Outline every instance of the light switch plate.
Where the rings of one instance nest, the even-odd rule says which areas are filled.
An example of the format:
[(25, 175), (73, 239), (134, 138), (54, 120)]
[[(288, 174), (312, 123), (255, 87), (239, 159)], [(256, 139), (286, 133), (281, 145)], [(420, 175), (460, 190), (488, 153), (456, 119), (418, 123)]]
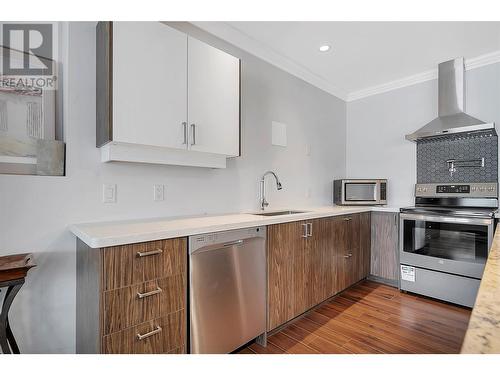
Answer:
[(103, 196), (102, 197), (103, 203), (116, 203), (117, 199), (117, 185), (115, 184), (103, 184), (103, 188), (102, 192)]
[(164, 185), (162, 184), (156, 184), (154, 185), (153, 186), (153, 200), (156, 201), (164, 201)]
[(272, 121), (272, 145), (280, 146), (285, 147), (287, 146), (287, 125), (283, 123)]

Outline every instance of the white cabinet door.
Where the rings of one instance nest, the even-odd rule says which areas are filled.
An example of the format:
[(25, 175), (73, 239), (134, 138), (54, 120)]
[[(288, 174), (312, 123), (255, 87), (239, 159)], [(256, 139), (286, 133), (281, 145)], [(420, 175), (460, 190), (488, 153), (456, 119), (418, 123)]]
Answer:
[(183, 122), (187, 122), (187, 35), (159, 22), (113, 22), (113, 141), (174, 148), (186, 149), (187, 145), (184, 141), (184, 127)]
[(239, 59), (198, 40), (188, 37), (188, 120), (190, 127), (190, 150), (233, 156), (239, 156), (240, 118), (240, 64)]

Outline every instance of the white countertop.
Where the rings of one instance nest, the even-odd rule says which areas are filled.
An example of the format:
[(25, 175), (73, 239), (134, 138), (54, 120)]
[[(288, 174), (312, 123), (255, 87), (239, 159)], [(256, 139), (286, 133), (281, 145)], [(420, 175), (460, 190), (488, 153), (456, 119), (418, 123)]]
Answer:
[[(274, 216), (260, 216), (249, 213), (230, 214), (217, 216), (185, 217), (181, 218), (162, 218), (107, 222), (74, 224), (69, 227), (70, 231), (91, 248), (98, 248), (187, 236), (206, 233), (282, 223), (355, 213), (375, 211), (388, 212), (399, 212), (399, 207), (378, 207), (362, 206), (358, 207), (326, 206), (328, 207), (304, 208), (294, 208), (290, 210), (307, 211), (297, 214)], [(267, 212), (281, 211), (276, 209)]]

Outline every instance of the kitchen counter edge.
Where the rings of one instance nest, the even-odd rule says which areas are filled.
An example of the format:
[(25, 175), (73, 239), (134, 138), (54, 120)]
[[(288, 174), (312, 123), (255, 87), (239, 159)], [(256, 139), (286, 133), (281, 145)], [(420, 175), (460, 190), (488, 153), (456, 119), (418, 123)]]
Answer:
[(346, 206), (327, 206), (329, 207), (309, 208), (303, 209), (304, 213), (278, 216), (260, 216), (249, 213), (244, 213), (215, 216), (205, 216), (170, 219), (165, 218), (108, 222), (75, 224), (70, 226), (69, 230), (82, 241), (92, 248), (100, 248), (189, 236), (222, 231), (255, 227), (335, 216), (374, 211), (379, 212), (400, 212), (398, 207), (384, 207), (362, 206), (358, 207)]
[(475, 304), (473, 308), (471, 316), (462, 347), (461, 353), (468, 354), (496, 354), (500, 353), (500, 251), (500, 225), (496, 230), (495, 234), (483, 275)]

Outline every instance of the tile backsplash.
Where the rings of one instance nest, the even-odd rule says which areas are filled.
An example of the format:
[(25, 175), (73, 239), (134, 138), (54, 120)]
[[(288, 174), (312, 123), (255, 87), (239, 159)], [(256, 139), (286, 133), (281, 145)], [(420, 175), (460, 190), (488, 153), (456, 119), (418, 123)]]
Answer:
[[(498, 137), (495, 135), (488, 134), (483, 136), (476, 135), (466, 137), (462, 135), (451, 136), (444, 138), (421, 141), (417, 143), (417, 183), (453, 183), (476, 182), (497, 182), (498, 178)], [(456, 171), (451, 177), (446, 159), (466, 160), (479, 159), (484, 157), (485, 161), (484, 167), (456, 167)]]

